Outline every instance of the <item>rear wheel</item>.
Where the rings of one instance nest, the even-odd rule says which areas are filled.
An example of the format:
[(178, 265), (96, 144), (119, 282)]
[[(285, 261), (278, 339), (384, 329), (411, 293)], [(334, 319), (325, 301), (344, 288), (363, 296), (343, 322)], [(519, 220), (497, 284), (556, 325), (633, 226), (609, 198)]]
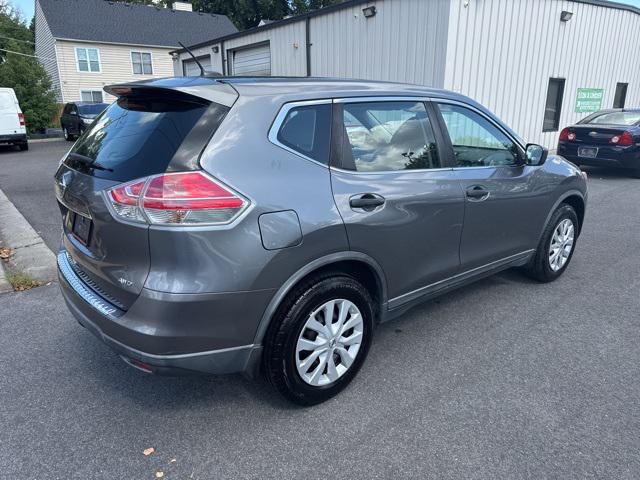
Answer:
[(65, 140), (69, 141), (73, 141), (74, 139), (74, 138), (68, 131), (67, 127), (63, 127), (63, 132)]
[(19, 147), (21, 151), (27, 151), (29, 148), (29, 146), (27, 142), (21, 144), (19, 144)]
[(373, 327), (374, 304), (367, 290), (353, 278), (345, 275), (338, 274), (313, 278), (298, 287), (288, 298), (274, 319), (266, 338), (264, 358), (265, 370), (271, 383), (289, 400), (302, 405), (313, 405), (324, 401), (334, 396), (347, 386), (357, 373), (365, 359), (370, 345)]
[(574, 251), (579, 227), (578, 220), (575, 210), (569, 204), (561, 204), (554, 213), (543, 234), (539, 245), (534, 256), (525, 268), (525, 272), (531, 277), (542, 282), (550, 282), (558, 278), (568, 267)]

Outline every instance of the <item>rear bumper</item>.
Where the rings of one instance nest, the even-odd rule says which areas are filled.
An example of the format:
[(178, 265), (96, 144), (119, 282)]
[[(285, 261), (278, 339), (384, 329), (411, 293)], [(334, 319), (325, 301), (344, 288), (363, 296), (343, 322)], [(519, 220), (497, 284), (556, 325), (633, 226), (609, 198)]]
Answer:
[[(559, 142), (557, 153), (568, 160), (577, 165), (592, 166), (596, 166), (640, 170), (640, 147), (636, 146), (623, 147), (596, 145), (580, 144)], [(582, 157), (578, 155), (578, 147), (589, 147), (598, 148), (598, 154), (596, 158)]]
[(128, 311), (123, 312), (103, 298), (80, 279), (72, 269), (63, 249), (58, 255), (58, 270), (62, 294), (70, 311), (80, 323), (119, 354), (127, 363), (150, 373), (169, 375), (183, 375), (193, 373), (220, 374), (241, 373), (252, 375), (257, 369), (262, 348), (252, 343), (261, 316), (273, 292), (268, 291), (189, 295), (171, 294), (144, 290)]
[(3, 133), (0, 137), (0, 144), (23, 144), (27, 143), (27, 134), (16, 134), (4, 135)]

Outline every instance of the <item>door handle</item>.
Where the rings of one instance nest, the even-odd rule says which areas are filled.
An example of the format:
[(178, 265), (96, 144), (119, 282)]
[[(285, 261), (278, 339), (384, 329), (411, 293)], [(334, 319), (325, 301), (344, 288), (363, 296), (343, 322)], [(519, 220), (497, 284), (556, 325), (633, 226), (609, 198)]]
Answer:
[(367, 193), (366, 194), (362, 194), (351, 197), (349, 203), (352, 208), (362, 209), (366, 211), (371, 211), (380, 206), (384, 205), (385, 201), (384, 197), (375, 194)]
[(470, 187), (466, 189), (466, 196), (471, 199), (475, 201), (479, 201), (486, 200), (490, 195), (490, 191), (484, 187), (479, 185), (475, 185)]

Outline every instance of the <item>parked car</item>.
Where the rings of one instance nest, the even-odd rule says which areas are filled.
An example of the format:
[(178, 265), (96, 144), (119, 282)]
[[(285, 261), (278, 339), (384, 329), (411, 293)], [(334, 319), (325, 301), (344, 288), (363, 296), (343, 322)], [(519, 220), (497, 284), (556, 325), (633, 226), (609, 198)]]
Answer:
[(332, 397), (352, 380), (368, 354), (375, 325), (395, 317), (417, 303), (508, 268), (519, 267), (543, 283), (557, 279), (569, 266), (582, 225), (587, 197), (586, 177), (577, 167), (537, 145), (527, 145), (485, 108), (465, 96), (445, 91), (397, 84), (313, 79), (192, 78), (182, 77), (106, 87), (118, 100), (96, 119), (62, 162), (54, 179), (64, 227), (62, 247), (57, 257), (63, 296), (78, 321), (118, 352), (126, 362), (146, 372), (164, 374), (195, 372), (256, 374), (261, 367), (277, 389), (294, 403), (313, 404)]
[(98, 115), (106, 109), (108, 105), (104, 103), (82, 102), (74, 102), (65, 104), (61, 118), (61, 126), (65, 139), (69, 141), (73, 141), (82, 134)]
[(562, 130), (559, 137), (557, 153), (577, 165), (612, 167), (622, 168), (628, 171), (633, 176), (640, 177), (640, 109), (613, 109), (599, 111), (585, 118), (576, 124)]
[(28, 150), (28, 143), (25, 123), (25, 119), (14, 91), (12, 88), (0, 88), (0, 144), (5, 144), (18, 146), (23, 151)]

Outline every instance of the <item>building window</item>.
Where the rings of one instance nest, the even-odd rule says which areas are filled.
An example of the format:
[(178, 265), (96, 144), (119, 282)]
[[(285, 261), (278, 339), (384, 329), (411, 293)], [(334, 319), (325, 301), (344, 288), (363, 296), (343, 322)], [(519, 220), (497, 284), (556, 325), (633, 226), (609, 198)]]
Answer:
[(620, 109), (624, 108), (625, 104), (628, 84), (626, 83), (617, 83), (614, 97), (613, 108), (620, 108)]
[(76, 52), (77, 68), (79, 72), (100, 72), (101, 70), (99, 52), (99, 50), (94, 48), (76, 48), (75, 51)]
[(131, 52), (131, 57), (133, 72), (135, 74), (146, 74), (150, 75), (153, 74), (152, 58), (151, 53), (145, 52), (137, 52), (133, 51), (135, 52)]
[(86, 102), (99, 103), (103, 103), (103, 95), (101, 90), (81, 90), (81, 101)]
[(543, 128), (543, 132), (557, 131), (559, 127), (560, 119), (565, 83), (565, 79), (559, 78), (550, 78), (548, 86), (544, 117)]

